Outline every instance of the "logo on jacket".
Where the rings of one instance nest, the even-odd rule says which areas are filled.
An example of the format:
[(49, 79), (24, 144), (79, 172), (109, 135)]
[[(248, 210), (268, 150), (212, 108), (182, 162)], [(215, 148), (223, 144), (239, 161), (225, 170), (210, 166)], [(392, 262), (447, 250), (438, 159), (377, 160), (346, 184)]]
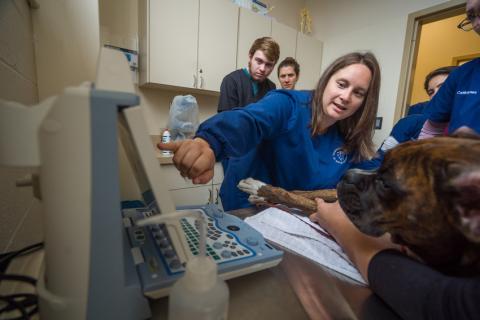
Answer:
[(457, 95), (477, 95), (477, 91), (473, 90), (465, 90), (461, 91), (457, 91)]
[(343, 164), (345, 163), (347, 159), (347, 154), (340, 148), (338, 148), (333, 151), (332, 157), (335, 162), (339, 164)]

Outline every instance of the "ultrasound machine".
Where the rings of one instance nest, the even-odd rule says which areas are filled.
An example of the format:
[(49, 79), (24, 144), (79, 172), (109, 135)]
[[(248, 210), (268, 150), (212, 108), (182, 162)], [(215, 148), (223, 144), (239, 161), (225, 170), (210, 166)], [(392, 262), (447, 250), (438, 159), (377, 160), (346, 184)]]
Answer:
[[(228, 279), (275, 266), (282, 260), (282, 252), (270, 246), (258, 232), (238, 218), (222, 211), (216, 205), (176, 208), (162, 179), (163, 173), (147, 130), (139, 99), (135, 93), (126, 59), (122, 54), (112, 49), (101, 48), (96, 83), (68, 88), (59, 96), (48, 99), (34, 107), (8, 105), (0, 107), (2, 130), (16, 132), (14, 145), (2, 139), (0, 165), (35, 166), (39, 168), (37, 193), (41, 199), (44, 213), (45, 239), (45, 261), (37, 287), (40, 304), (40, 318), (45, 319), (143, 319), (151, 317), (148, 299), (167, 296), (172, 285), (183, 274), (186, 261), (199, 253), (199, 221), (193, 217), (187, 216), (165, 223), (140, 226), (142, 220), (179, 211), (201, 210), (207, 229), (206, 252), (217, 264), (220, 277)], [(125, 151), (136, 182), (142, 194), (140, 199), (122, 201), (120, 194), (120, 173), (119, 154), (120, 142)]]

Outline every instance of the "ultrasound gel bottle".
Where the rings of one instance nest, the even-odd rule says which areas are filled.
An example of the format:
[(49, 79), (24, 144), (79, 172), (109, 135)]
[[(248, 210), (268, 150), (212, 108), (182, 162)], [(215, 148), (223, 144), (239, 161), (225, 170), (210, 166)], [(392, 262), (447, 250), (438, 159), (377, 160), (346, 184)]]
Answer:
[[(165, 129), (162, 133), (161, 138), (161, 142), (163, 143), (167, 143), (171, 142), (171, 134), (169, 130), (167, 129)], [(162, 150), (162, 156), (169, 157), (169, 156), (173, 156), (173, 152), (169, 150)]]
[(217, 269), (217, 265), (210, 257), (206, 255), (206, 234), (204, 221), (202, 219), (200, 230), (200, 241), (199, 245), (200, 253), (187, 261), (185, 273), (173, 286), (170, 292), (169, 299), (169, 320), (223, 320), (227, 319), (228, 312), (229, 290), (225, 281), (218, 277)]

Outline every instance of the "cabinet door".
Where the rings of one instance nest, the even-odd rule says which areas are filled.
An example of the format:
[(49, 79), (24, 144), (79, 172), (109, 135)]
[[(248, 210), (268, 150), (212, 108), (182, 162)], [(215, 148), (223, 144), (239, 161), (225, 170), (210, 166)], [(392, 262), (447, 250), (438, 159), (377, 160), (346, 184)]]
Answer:
[(237, 64), (236, 62), (237, 69), (249, 66), (248, 65), (248, 52), (254, 40), (258, 38), (271, 35), (271, 19), (269, 18), (242, 8), (240, 9), (238, 32)]
[(208, 0), (200, 0), (199, 29), (198, 66), (198, 88), (215, 91), (219, 92), (222, 79), (227, 74), (235, 70), (236, 65), (238, 17), (239, 7), (228, 1)]
[(291, 57), (295, 58), (296, 54), (296, 43), (297, 31), (290, 27), (280, 23), (275, 20), (272, 20), (272, 38), (279, 44), (280, 48), (280, 57), (274, 70), (271, 74), (269, 78), (276, 84), (277, 88), (281, 88), (280, 83), (277, 76), (278, 64), (280, 62), (287, 57)]
[(198, 16), (199, 0), (149, 0), (149, 28), (148, 32), (149, 50), (148, 54), (150, 78), (149, 82), (185, 87), (194, 87), (197, 63), (198, 31)]
[(310, 90), (314, 89), (320, 77), (321, 71), (322, 49), (322, 42), (312, 37), (299, 33), (298, 32), (297, 37), (296, 59), (300, 65), (301, 70), (301, 74), (296, 86), (296, 89), (301, 90)]

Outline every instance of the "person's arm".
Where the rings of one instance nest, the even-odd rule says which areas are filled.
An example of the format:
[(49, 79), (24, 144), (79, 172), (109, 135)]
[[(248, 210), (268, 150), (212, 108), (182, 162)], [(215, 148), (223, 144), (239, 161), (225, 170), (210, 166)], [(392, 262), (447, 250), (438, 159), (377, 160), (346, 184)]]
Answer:
[(368, 278), (368, 267), (371, 260), (378, 252), (385, 249), (398, 247), (384, 237), (379, 238), (371, 237), (359, 231), (346, 215), (340, 206), (338, 202), (328, 203), (321, 199), (316, 199), (317, 205), (317, 212), (311, 215), (310, 219), (317, 223), (329, 232), (343, 249), (347, 255), (357, 268), (366, 281)]
[(295, 100), (290, 95), (283, 93), (276, 93), (272, 94), (268, 94), (261, 100), (241, 108), (237, 108), (228, 112), (223, 112), (212, 117), (202, 123), (197, 131), (196, 136), (205, 140), (209, 143), (215, 154), (217, 161), (229, 157), (241, 157), (256, 147), (262, 141), (266, 139), (271, 139), (288, 131), (294, 129), (292, 126), (296, 125), (297, 110), (295, 106)]
[(451, 118), (451, 113), (455, 98), (458, 79), (458, 72), (460, 68), (458, 68), (450, 74), (437, 93), (428, 104), (424, 113), (427, 119), (425, 122), (418, 139), (425, 139), (443, 135), (446, 127)]
[(286, 131), (291, 129), (295, 112), (294, 102), (290, 96), (283, 94), (267, 95), (260, 101), (243, 108), (217, 114), (202, 123), (197, 131), (195, 139), (174, 142), (166, 144), (160, 142), (157, 147), (162, 150), (170, 150), (174, 152), (173, 162), (183, 176), (192, 179), (194, 183), (207, 183), (213, 176), (213, 168), (215, 161), (230, 157), (240, 157), (254, 148), (264, 139), (271, 138)]
[(424, 139), (431, 138), (444, 135), (445, 130), (448, 126), (448, 122), (434, 122), (430, 120), (426, 120), (424, 124), (419, 135), (418, 139)]
[(311, 220), (317, 222), (329, 232), (344, 250), (363, 276), (369, 282), (370, 288), (398, 314), (405, 319), (475, 319), (480, 313), (480, 279), (456, 278), (448, 277), (415, 260), (410, 258), (398, 250), (391, 250), (392, 244), (377, 238), (370, 237), (360, 232), (347, 217), (337, 202), (332, 204), (317, 198), (318, 211), (310, 216)]
[(379, 296), (398, 314), (405, 319), (433, 319), (437, 320), (448, 319), (477, 319), (480, 314), (480, 278), (459, 278), (449, 277), (436, 271), (425, 265), (398, 252), (388, 250), (377, 253), (371, 260), (368, 271), (368, 279), (372, 290)]

